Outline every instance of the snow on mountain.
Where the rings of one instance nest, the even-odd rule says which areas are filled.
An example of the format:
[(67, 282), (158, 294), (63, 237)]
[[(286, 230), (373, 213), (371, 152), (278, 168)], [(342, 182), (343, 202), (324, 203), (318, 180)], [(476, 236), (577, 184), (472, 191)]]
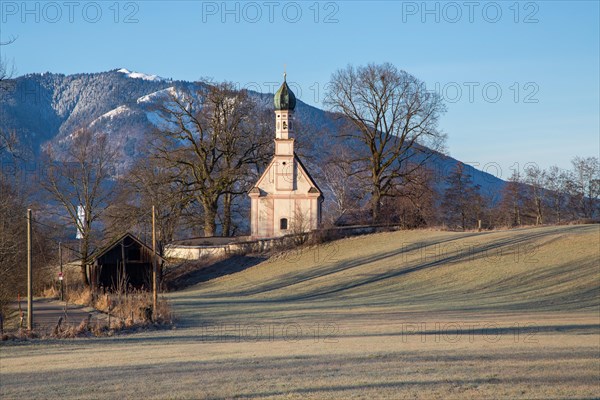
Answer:
[(117, 72), (122, 73), (131, 78), (136, 79), (141, 79), (151, 81), (167, 81), (167, 79), (160, 77), (156, 75), (150, 75), (142, 73), (130, 71), (124, 68), (120, 68), (122, 69), (117, 70)]
[(128, 106), (122, 105), (102, 115), (93, 121), (91, 122), (89, 126), (92, 127), (101, 120), (104, 119), (112, 119), (120, 115), (121, 114), (129, 112), (131, 110)]
[(141, 97), (136, 100), (136, 103), (140, 104), (147, 103), (149, 104), (161, 100), (166, 100), (171, 96), (179, 94), (175, 88), (172, 86), (165, 89), (160, 90)]

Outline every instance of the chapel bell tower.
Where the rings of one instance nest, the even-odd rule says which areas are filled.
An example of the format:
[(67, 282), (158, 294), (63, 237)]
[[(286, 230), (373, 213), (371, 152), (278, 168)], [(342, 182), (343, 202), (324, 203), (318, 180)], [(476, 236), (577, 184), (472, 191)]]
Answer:
[(295, 129), (294, 118), (294, 110), (296, 106), (296, 98), (286, 82), (286, 74), (284, 74), (284, 81), (274, 96), (275, 130), (275, 150), (273, 158), (255, 185), (248, 193), (251, 200), (251, 237), (256, 238), (268, 238), (300, 233), (318, 229), (321, 219), (321, 204), (323, 200), (322, 192), (317, 186), (298, 156), (294, 152), (294, 133)]

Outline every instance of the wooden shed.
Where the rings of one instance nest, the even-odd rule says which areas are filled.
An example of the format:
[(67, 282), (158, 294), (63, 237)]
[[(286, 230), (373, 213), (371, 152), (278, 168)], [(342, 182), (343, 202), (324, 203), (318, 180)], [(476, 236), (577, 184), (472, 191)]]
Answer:
[[(125, 288), (132, 288), (146, 290), (152, 290), (153, 250), (132, 234), (126, 233), (103, 248), (93, 257), (90, 270), (91, 280), (96, 288), (106, 290), (119, 290)], [(158, 275), (157, 277), (160, 281), (162, 266), (164, 259), (157, 255), (156, 259)]]

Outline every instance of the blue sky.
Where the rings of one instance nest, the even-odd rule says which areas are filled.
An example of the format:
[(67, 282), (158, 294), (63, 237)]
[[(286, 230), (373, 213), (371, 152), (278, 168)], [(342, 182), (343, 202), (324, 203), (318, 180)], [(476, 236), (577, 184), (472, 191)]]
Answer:
[(598, 156), (600, 151), (599, 2), (513, 2), (452, 2), (392, 1), (370, 2), (354, 1), (292, 2), (270, 1), (244, 2), (200, 1), (108, 1), (40, 2), (0, 1), (0, 40), (17, 37), (13, 45), (1, 47), (2, 57), (14, 62), (18, 74), (47, 71), (60, 73), (95, 72), (121, 68), (178, 79), (193, 80), (206, 77), (237, 82), (240, 86), (269, 92), (280, 79), (286, 63), (289, 80), (302, 101), (320, 107), (326, 85), (332, 72), (349, 64), (359, 65), (371, 62), (390, 62), (423, 80), (446, 99), (449, 111), (441, 119), (441, 126), (448, 135), (448, 149), (451, 156), (493, 172), (497, 163), (502, 169), (495, 174), (506, 180), (512, 171), (531, 161), (545, 168), (554, 164), (567, 169), (573, 156)]

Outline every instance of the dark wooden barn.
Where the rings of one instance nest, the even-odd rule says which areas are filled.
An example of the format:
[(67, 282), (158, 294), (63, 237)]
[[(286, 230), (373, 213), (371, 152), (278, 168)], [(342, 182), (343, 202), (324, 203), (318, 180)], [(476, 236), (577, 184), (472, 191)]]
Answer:
[[(135, 288), (135, 289), (152, 290), (153, 250), (130, 233), (126, 233), (103, 248), (92, 258), (91, 271), (92, 281), (95, 287), (101, 290), (117, 290)], [(164, 259), (157, 255), (156, 258), (158, 279), (161, 275), (162, 266)]]

